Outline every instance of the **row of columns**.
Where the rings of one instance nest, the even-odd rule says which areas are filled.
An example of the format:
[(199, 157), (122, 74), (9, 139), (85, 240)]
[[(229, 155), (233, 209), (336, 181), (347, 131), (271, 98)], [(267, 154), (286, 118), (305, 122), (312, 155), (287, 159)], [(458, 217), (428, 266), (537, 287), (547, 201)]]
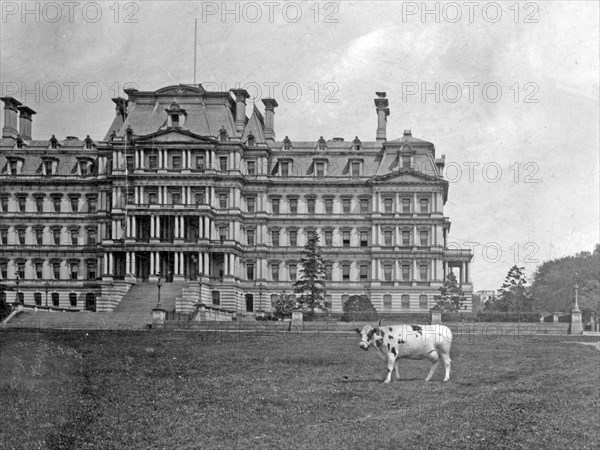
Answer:
[[(146, 169), (146, 151), (143, 149), (137, 149), (134, 154), (134, 168)], [(182, 160), (181, 165), (181, 169), (190, 169), (195, 168), (192, 159), (192, 149), (189, 149), (181, 151)], [(158, 158), (157, 164), (159, 169), (165, 168), (169, 168), (168, 161), (168, 149), (152, 150), (152, 153), (157, 152)], [(208, 159), (206, 162), (207, 167), (210, 167), (216, 159), (216, 154), (214, 150), (210, 150), (205, 153)], [(237, 153), (234, 152), (230, 154), (231, 159), (235, 159)]]

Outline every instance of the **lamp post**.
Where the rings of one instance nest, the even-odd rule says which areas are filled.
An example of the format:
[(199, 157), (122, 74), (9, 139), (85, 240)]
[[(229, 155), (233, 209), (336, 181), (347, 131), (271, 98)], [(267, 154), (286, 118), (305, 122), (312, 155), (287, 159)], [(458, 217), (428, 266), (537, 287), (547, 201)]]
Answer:
[(262, 293), (264, 286), (262, 283), (259, 283), (258, 288), (259, 286), (259, 310), (262, 311)]
[(578, 311), (580, 310), (578, 304), (578, 273), (575, 273), (575, 282), (574, 286), (575, 294), (575, 300), (574, 311)]
[(48, 307), (48, 299), (49, 283), (50, 285), (49, 281), (47, 281), (44, 283), (45, 289), (45, 306)]
[(17, 292), (16, 303), (19, 304), (21, 303), (19, 285), (21, 281), (20, 277), (17, 273), (15, 283), (16, 284)]
[(161, 308), (160, 299), (160, 291), (162, 284), (161, 279), (161, 275), (159, 272), (158, 277), (157, 285), (158, 289), (158, 299), (156, 308)]

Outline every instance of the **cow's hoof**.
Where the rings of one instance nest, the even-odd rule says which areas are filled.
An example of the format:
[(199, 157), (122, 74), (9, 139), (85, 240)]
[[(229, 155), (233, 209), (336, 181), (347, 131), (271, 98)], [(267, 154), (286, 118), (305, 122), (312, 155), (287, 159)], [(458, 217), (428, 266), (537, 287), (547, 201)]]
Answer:
[(385, 380), (384, 379), (383, 384), (389, 384), (390, 382), (390, 380)]

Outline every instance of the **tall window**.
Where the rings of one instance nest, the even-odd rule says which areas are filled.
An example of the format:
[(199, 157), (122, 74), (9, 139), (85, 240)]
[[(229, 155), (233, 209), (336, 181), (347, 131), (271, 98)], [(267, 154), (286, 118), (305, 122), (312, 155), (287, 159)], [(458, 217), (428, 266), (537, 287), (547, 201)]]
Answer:
[(219, 167), (221, 171), (227, 171), (227, 157), (219, 157)]
[(95, 245), (96, 243), (97, 237), (97, 233), (95, 228), (89, 228), (87, 231), (87, 244), (90, 245)]
[(3, 212), (8, 212), (8, 195), (2, 195), (0, 198), (0, 203)]
[(156, 155), (149, 155), (148, 160), (149, 169), (152, 170), (156, 170), (158, 167), (158, 156)]
[(15, 161), (10, 161), (9, 166), (10, 170), (10, 174), (14, 176), (15, 175), (17, 175), (17, 162)]
[(75, 196), (73, 196), (70, 198), (71, 208), (73, 212), (78, 212), (79, 208), (79, 198)]
[(362, 263), (361, 265), (360, 263), (359, 272), (360, 280), (363, 281), (368, 279), (368, 268), (369, 268), (368, 264), (364, 263)]
[(75, 293), (69, 293), (69, 303), (71, 307), (77, 307), (77, 294)]
[(403, 264), (401, 269), (402, 271), (402, 281), (410, 281), (410, 265), (408, 264)]
[(342, 305), (346, 305), (345, 304), (349, 299), (349, 295), (344, 294), (344, 295), (341, 296)]
[(247, 232), (247, 244), (250, 245), (255, 245), (255, 230), (253, 229), (248, 229)]
[(325, 309), (330, 310), (332, 307), (332, 297), (330, 294), (326, 294), (324, 297), (324, 305)]
[(393, 268), (391, 264), (388, 263), (384, 265), (384, 281), (391, 282), (393, 277)]
[(368, 231), (364, 230), (361, 230), (360, 233), (360, 246), (363, 247), (368, 247)]
[(369, 200), (370, 199), (364, 198), (360, 200), (360, 210), (361, 214), (368, 214), (369, 212)]
[(297, 265), (294, 263), (292, 263), (288, 265), (289, 271), (289, 277), (291, 281), (296, 281), (297, 275)]
[(254, 277), (255, 272), (255, 268), (254, 263), (247, 263), (246, 266), (247, 280), (254, 280), (255, 276)]
[(351, 199), (347, 198), (343, 198), (345, 199), (342, 199), (342, 203), (343, 213), (346, 214), (350, 214), (351, 210)]
[(220, 241), (225, 241), (227, 238), (227, 226), (220, 226), (218, 227), (219, 233), (219, 237)]
[(75, 262), (74, 262), (70, 264), (70, 277), (72, 280), (76, 280), (78, 278), (78, 274), (79, 264)]
[(131, 172), (132, 171), (134, 170), (134, 157), (132, 156), (126, 156), (126, 165), (127, 171)]
[(419, 234), (420, 236), (420, 245), (423, 246), (427, 246), (428, 244), (428, 232), (425, 230), (421, 230)]
[(216, 306), (219, 306), (220, 304), (220, 291), (212, 291), (212, 304)]
[(405, 246), (409, 246), (411, 245), (410, 232), (409, 230), (403, 230), (402, 233), (402, 245)]
[(36, 227), (35, 229), (35, 233), (36, 241), (37, 245), (43, 245), (43, 227)]
[(420, 279), (422, 281), (427, 281), (428, 279), (428, 265), (424, 264), (419, 265)]
[(272, 245), (274, 246), (278, 246), (280, 245), (279, 242), (280, 233), (278, 229), (277, 230), (273, 230), (271, 231), (271, 235)]
[(273, 198), (272, 201), (272, 210), (274, 215), (279, 215), (280, 211), (280, 199), (278, 198)]
[(181, 169), (181, 156), (179, 155), (173, 155), (172, 160), (172, 168), (175, 169)]
[(59, 228), (53, 228), (52, 230), (53, 234), (54, 244), (56, 245), (60, 245), (61, 235), (61, 229)]
[(25, 263), (23, 262), (19, 262), (17, 265), (17, 274), (21, 279), (25, 279)]
[(204, 192), (203, 190), (198, 190), (200, 191), (195, 191), (195, 199), (196, 205), (201, 205), (205, 203)]
[(325, 266), (325, 280), (331, 281), (332, 279), (332, 263), (326, 263)]
[(292, 246), (297, 246), (297, 231), (295, 230), (289, 230), (288, 234), (289, 236), (289, 245)]
[(384, 245), (387, 246), (392, 246), (393, 244), (393, 230), (388, 228), (384, 230)]
[(180, 191), (174, 191), (171, 193), (172, 199), (172, 204), (177, 205), (177, 204), (181, 204), (182, 200)]
[(410, 307), (410, 298), (408, 294), (403, 294), (401, 297), (401, 308), (404, 309), (409, 309)]
[(23, 227), (19, 227), (17, 230), (18, 241), (20, 245), (24, 245), (25, 243), (25, 233), (26, 229)]
[(325, 199), (325, 212), (328, 216), (329, 215), (333, 214), (333, 200), (332, 198), (329, 198)]
[(429, 200), (427, 199), (420, 199), (420, 213), (428, 213), (429, 211)]
[(325, 246), (327, 247), (331, 247), (332, 245), (332, 237), (333, 233), (332, 230), (326, 230), (324, 231), (325, 241)]
[(91, 213), (95, 213), (97, 209), (97, 201), (96, 197), (89, 197), (88, 200), (88, 212)]
[(387, 197), (383, 199), (384, 203), (384, 213), (393, 213), (393, 199), (389, 197)]
[(96, 263), (93, 261), (89, 261), (87, 267), (87, 276), (88, 280), (95, 280), (96, 278)]
[(419, 308), (423, 309), (427, 309), (428, 307), (428, 299), (427, 295), (423, 294), (419, 296)]
[(314, 215), (315, 213), (315, 204), (316, 202), (314, 198), (308, 198), (307, 201), (307, 208), (308, 214)]
[(227, 208), (228, 200), (228, 195), (224, 193), (220, 193), (222, 194), (219, 194), (219, 208), (221, 209), (225, 209)]
[(383, 309), (388, 312), (392, 310), (392, 296), (389, 294), (384, 294), (383, 299)]
[(42, 294), (38, 292), (34, 293), (34, 301), (36, 306), (41, 306), (42, 304)]
[(403, 168), (407, 169), (411, 167), (411, 159), (410, 155), (403, 155), (402, 158), (402, 168)]
[(272, 263), (271, 266), (271, 272), (272, 280), (275, 281), (279, 281), (279, 268), (280, 268), (278, 263)]
[(247, 207), (248, 213), (255, 213), (255, 207), (256, 199), (253, 197), (249, 197), (245, 200), (247, 200)]
[(323, 162), (320, 162), (316, 163), (316, 177), (318, 178), (322, 178), (324, 177), (325, 165)]
[(53, 199), (53, 203), (55, 212), (60, 212), (61, 210), (61, 196), (54, 196)]
[(44, 165), (45, 173), (46, 176), (50, 176), (53, 175), (53, 162), (51, 161), (44, 161)]
[(20, 195), (17, 197), (18, 203), (18, 207), (20, 212), (25, 212), (26, 208), (26, 200), (27, 196), (25, 195)]
[(60, 298), (59, 293), (55, 292), (51, 294), (52, 307), (59, 307), (60, 303)]
[(289, 201), (290, 210), (290, 214), (297, 214), (297, 212), (298, 200), (295, 198), (291, 198)]
[(280, 163), (281, 175), (283, 177), (288, 177), (289, 175), (289, 163), (287, 162), (282, 162)]
[(255, 161), (248, 161), (247, 164), (247, 169), (248, 175), (252, 175), (250, 176), (256, 175), (256, 166)]
[(60, 263), (58, 262), (54, 262), (52, 263), (53, 275), (54, 279), (58, 280), (59, 278), (60, 280)]
[(406, 198), (403, 198), (402, 201), (402, 213), (410, 213), (411, 206), (411, 202), (410, 199)]
[(36, 208), (37, 212), (42, 213), (43, 211), (43, 209), (44, 197), (40, 196), (36, 196), (35, 198)]
[(342, 243), (343, 247), (350, 247), (350, 234), (351, 236), (350, 230), (343, 230), (342, 233)]
[(354, 178), (358, 178), (360, 175), (360, 163), (358, 162), (352, 162), (351, 167), (351, 176)]
[(204, 170), (205, 168), (205, 157), (202, 155), (198, 155), (200, 156), (196, 156), (196, 169), (200, 170)]
[(78, 245), (79, 230), (77, 229), (72, 229), (70, 230), (71, 236), (72, 245)]
[(345, 281), (349, 281), (350, 279), (350, 264), (348, 263), (343, 263), (342, 266), (342, 280)]
[(156, 191), (149, 191), (148, 194), (148, 203), (151, 204), (157, 204), (158, 202), (158, 196)]

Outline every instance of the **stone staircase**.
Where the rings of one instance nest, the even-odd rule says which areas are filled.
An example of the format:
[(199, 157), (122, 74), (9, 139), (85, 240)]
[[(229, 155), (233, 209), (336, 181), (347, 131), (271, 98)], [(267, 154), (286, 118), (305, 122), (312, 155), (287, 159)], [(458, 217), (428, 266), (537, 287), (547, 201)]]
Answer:
[[(156, 282), (139, 282), (130, 289), (113, 311), (115, 313), (151, 313), (152, 309), (156, 306), (158, 298), (158, 287)], [(175, 311), (176, 299), (182, 295), (182, 289), (187, 285), (183, 282), (174, 282), (172, 283), (162, 283), (160, 295), (161, 299), (161, 306), (170, 312)]]

